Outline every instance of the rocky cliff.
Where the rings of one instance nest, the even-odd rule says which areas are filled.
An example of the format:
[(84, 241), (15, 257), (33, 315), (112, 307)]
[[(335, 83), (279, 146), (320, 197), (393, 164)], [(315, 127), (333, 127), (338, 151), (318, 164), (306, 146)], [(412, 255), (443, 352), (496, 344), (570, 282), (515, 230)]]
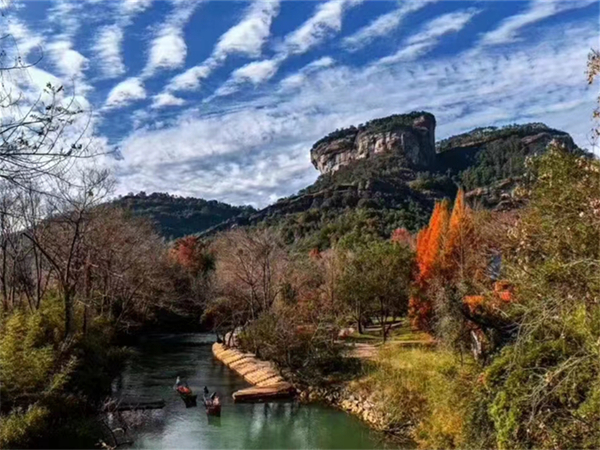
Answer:
[(401, 155), (406, 159), (407, 164), (417, 167), (429, 166), (435, 158), (435, 118), (432, 114), (425, 112), (415, 112), (408, 114), (391, 116), (386, 118), (373, 120), (365, 124), (336, 131), (315, 143), (311, 150), (311, 162), (323, 175), (335, 172), (352, 161), (369, 158), (376, 155), (394, 153)]

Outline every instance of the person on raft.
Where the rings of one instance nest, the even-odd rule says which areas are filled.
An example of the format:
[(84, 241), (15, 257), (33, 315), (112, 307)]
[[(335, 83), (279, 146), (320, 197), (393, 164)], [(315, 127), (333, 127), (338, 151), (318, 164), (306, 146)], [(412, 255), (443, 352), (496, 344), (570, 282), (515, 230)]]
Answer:
[(188, 386), (186, 382), (181, 381), (180, 376), (177, 376), (176, 382), (174, 388), (176, 390), (180, 393), (183, 394), (191, 394), (191, 390)]
[(208, 389), (205, 385), (203, 391), (205, 404), (210, 405), (215, 405), (215, 406), (220, 404), (220, 400), (218, 396), (216, 391), (212, 393), (213, 394), (209, 396), (209, 391)]

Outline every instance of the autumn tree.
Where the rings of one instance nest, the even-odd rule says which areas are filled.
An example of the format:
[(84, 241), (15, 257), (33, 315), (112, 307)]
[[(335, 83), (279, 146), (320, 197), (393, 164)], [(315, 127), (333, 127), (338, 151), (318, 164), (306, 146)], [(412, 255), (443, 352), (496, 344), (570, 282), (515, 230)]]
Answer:
[(271, 231), (263, 230), (250, 231), (238, 229), (227, 232), (218, 237), (212, 245), (216, 259), (215, 274), (215, 290), (214, 295), (207, 308), (215, 313), (221, 311), (226, 313), (226, 317), (212, 317), (216, 321), (229, 329), (221, 331), (232, 331), (236, 328), (242, 327), (255, 320), (264, 312), (269, 310), (284, 288), (284, 281), (287, 264), (287, 255), (278, 236)]
[(210, 271), (214, 269), (215, 262), (214, 257), (209, 250), (207, 245), (198, 237), (190, 235), (179, 239), (173, 244), (170, 253), (172, 259), (190, 272), (193, 277), (206, 276)]
[(430, 329), (433, 311), (431, 299), (427, 297), (427, 288), (435, 273), (440, 264), (440, 258), (443, 253), (444, 240), (449, 221), (448, 201), (436, 202), (429, 222), (427, 226), (418, 233), (416, 247), (416, 259), (418, 271), (415, 282), (415, 288), (409, 304), (409, 313), (412, 325), (418, 328), (426, 330)]

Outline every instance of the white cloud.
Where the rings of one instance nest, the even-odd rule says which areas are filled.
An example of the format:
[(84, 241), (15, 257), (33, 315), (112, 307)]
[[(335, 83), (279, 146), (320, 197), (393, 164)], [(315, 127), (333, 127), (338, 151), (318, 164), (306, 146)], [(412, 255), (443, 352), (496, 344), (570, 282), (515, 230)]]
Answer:
[(342, 40), (343, 46), (350, 51), (356, 51), (370, 44), (376, 39), (387, 35), (396, 29), (409, 14), (416, 11), (438, 0), (415, 0), (401, 2), (399, 7), (395, 10), (380, 16), (364, 27)]
[(153, 98), (153, 102), (150, 108), (157, 109), (170, 106), (180, 106), (185, 104), (185, 100), (177, 97), (169, 93), (160, 93)]
[(213, 70), (220, 66), (230, 54), (239, 54), (251, 57), (256, 57), (260, 56), (262, 48), (269, 36), (272, 22), (279, 12), (279, 0), (255, 0), (247, 9), (243, 17), (238, 23), (223, 34), (218, 41), (210, 57), (200, 65), (191, 68), (173, 78), (167, 86), (166, 91), (193, 90), (199, 88), (201, 81), (209, 76)]
[(251, 4), (241, 21), (222, 35), (217, 44), (214, 53), (214, 57), (218, 60), (224, 58), (228, 55), (233, 53), (237, 53), (252, 57), (256, 57), (260, 56), (262, 48), (268, 37), (269, 37), (271, 24), (273, 20), (277, 15), (279, 11), (279, 1), (269, 0), (258, 0)]
[(131, 77), (119, 83), (112, 89), (108, 95), (105, 105), (106, 108), (116, 108), (124, 106), (138, 100), (146, 99), (146, 92), (142, 80), (138, 77)]
[(136, 14), (141, 12), (145, 10), (151, 6), (153, 0), (123, 0), (121, 4), (121, 8), (124, 14)]
[(111, 25), (107, 25), (100, 28), (95, 38), (95, 43), (93, 47), (100, 70), (105, 78), (115, 78), (124, 74), (126, 70), (122, 55), (122, 46), (125, 28), (131, 24), (134, 17), (151, 6), (152, 0), (127, 0), (118, 4), (114, 13), (116, 16), (116, 22)]
[(481, 43), (485, 45), (493, 45), (509, 43), (517, 39), (519, 32), (526, 27), (549, 17), (574, 9), (583, 8), (594, 4), (598, 4), (598, 0), (532, 0), (524, 13), (512, 16), (502, 22), (498, 28), (485, 34), (482, 38)]
[(202, 65), (198, 66), (195, 66), (176, 76), (171, 80), (166, 89), (170, 91), (187, 90), (193, 90), (199, 88), (201, 80), (209, 76), (212, 71), (212, 67), (208, 65)]
[(46, 48), (60, 75), (64, 78), (66, 83), (73, 84), (77, 92), (85, 93), (93, 88), (86, 82), (84, 72), (88, 67), (89, 60), (79, 52), (73, 48), (73, 42), (69, 40), (56, 40), (49, 43)]
[(101, 61), (101, 70), (106, 78), (115, 78), (124, 74), (126, 70), (121, 55), (121, 47), (124, 33), (122, 28), (117, 25), (110, 25), (102, 28), (99, 33), (96, 39), (96, 43), (94, 49)]
[(227, 81), (214, 93), (213, 97), (209, 97), (208, 101), (215, 97), (220, 97), (230, 95), (238, 91), (240, 86), (244, 83), (249, 82), (255, 85), (265, 82), (272, 78), (276, 73), (281, 62), (279, 59), (272, 59), (268, 60), (256, 61), (247, 64), (235, 70)]
[(294, 89), (302, 86), (307, 78), (307, 76), (315, 73), (320, 70), (331, 67), (335, 64), (335, 60), (330, 57), (323, 57), (310, 63), (305, 66), (297, 72), (285, 78), (280, 82), (280, 86), (285, 89)]
[[(598, 25), (590, 22), (572, 27), (555, 26), (537, 41), (501, 52), (470, 51), (426, 62), (409, 61), (396, 64), (355, 67), (327, 64), (304, 79), (302, 90), (269, 90), (259, 97), (246, 102), (237, 99), (231, 109), (190, 113), (173, 123), (156, 130), (139, 129), (122, 142), (123, 161), (119, 162), (118, 173), (123, 190), (172, 191), (178, 194), (213, 198), (238, 204), (252, 202), (261, 206), (275, 198), (291, 194), (313, 181), (318, 174), (310, 165), (309, 152), (312, 143), (332, 130), (391, 114), (425, 109), (434, 113), (438, 120), (437, 138), (442, 138), (480, 126), (530, 121), (540, 121), (571, 133), (579, 145), (585, 145), (596, 93), (587, 87), (584, 72), (588, 49), (597, 39)], [(559, 34), (563, 39), (550, 39)]]
[(254, 84), (258, 84), (268, 80), (276, 73), (279, 64), (277, 60), (264, 60), (250, 63), (234, 71), (232, 76), (235, 81), (248, 81)]
[(475, 10), (466, 10), (446, 14), (434, 19), (424, 26), (420, 32), (408, 38), (405, 43), (407, 45), (393, 55), (383, 58), (377, 62), (380, 64), (389, 64), (414, 59), (430, 50), (438, 44), (440, 38), (448, 34), (457, 32), (463, 29), (479, 11)]
[[(32, 51), (37, 50), (33, 56), (34, 61), (38, 59), (42, 56), (42, 51), (43, 38), (39, 35), (31, 31), (24, 23), (13, 17), (8, 17), (7, 30), (8, 34), (12, 36), (16, 45), (16, 51), (25, 61)], [(4, 51), (8, 51), (5, 47)]]
[(165, 69), (170, 70), (178, 68), (184, 65), (187, 52), (187, 46), (184, 37), (184, 28), (200, 3), (200, 0), (180, 1), (176, 1), (172, 0), (173, 6), (173, 11), (167, 18), (164, 24), (159, 27), (150, 45), (148, 61), (144, 69), (142, 74), (145, 78), (153, 75), (156, 71)]
[(360, 3), (360, 1), (344, 0), (331, 0), (318, 6), (314, 15), (295, 31), (286, 36), (284, 43), (286, 52), (293, 54), (301, 54), (316, 46), (329, 37), (341, 30), (342, 24), (342, 17), (346, 8)]

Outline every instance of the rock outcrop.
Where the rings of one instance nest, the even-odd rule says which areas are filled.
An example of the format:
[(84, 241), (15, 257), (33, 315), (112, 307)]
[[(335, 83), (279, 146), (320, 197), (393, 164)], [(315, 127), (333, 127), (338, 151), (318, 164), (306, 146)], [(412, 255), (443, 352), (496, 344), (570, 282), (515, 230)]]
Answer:
[(311, 150), (311, 160), (313, 164), (322, 174), (333, 173), (352, 161), (386, 153), (396, 153), (404, 156), (408, 164), (416, 167), (427, 166), (435, 159), (435, 118), (432, 114), (425, 112), (416, 112), (408, 114), (391, 116), (383, 119), (376, 119), (358, 127), (352, 127), (334, 132), (317, 142)]

